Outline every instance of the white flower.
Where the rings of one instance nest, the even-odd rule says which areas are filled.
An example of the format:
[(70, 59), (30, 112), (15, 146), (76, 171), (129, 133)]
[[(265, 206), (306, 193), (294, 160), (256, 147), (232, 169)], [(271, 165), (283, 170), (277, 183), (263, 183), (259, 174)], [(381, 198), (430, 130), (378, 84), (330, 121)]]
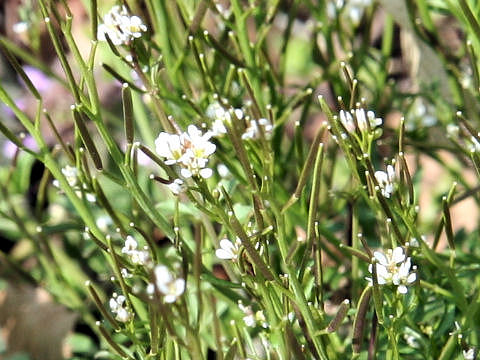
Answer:
[(121, 276), (125, 279), (134, 277), (133, 276), (131, 273), (130, 274), (126, 268), (122, 268), (120, 272), (121, 272)]
[(244, 315), (243, 320), (246, 326), (251, 327), (256, 327), (258, 321), (264, 329), (269, 327), (269, 325), (262, 310), (260, 310), (256, 312), (253, 311), (251, 306), (244, 306), (242, 302), (240, 301), (239, 300), (238, 305), (239, 309), (243, 312), (245, 316)]
[(181, 168), (180, 173), (182, 177), (187, 178), (194, 176), (200, 176), (204, 178), (208, 178), (214, 173), (211, 169), (206, 167), (210, 156), (215, 152), (216, 148), (215, 144), (211, 143), (209, 140), (213, 134), (210, 132), (203, 133), (194, 125), (189, 125), (186, 132), (179, 134), (171, 134), (163, 132), (159, 134), (158, 138), (155, 140), (156, 150), (158, 154), (168, 159), (164, 162), (168, 165), (178, 164)]
[(109, 301), (109, 305), (112, 312), (112, 313), (116, 314), (116, 319), (121, 322), (126, 322), (130, 320), (133, 316), (133, 314), (126, 308), (126, 304), (125, 303), (126, 299), (125, 296), (121, 295), (117, 295), (116, 293), (113, 293), (112, 296)]
[(358, 127), (360, 131), (367, 131), (369, 127), (372, 129), (382, 124), (382, 118), (375, 118), (375, 113), (372, 111), (366, 111), (362, 108), (357, 108), (348, 112), (343, 110), (341, 110), (339, 114), (340, 120), (346, 129), (350, 133), (355, 132), (356, 129), (355, 124), (355, 120), (357, 121)]
[(251, 306), (244, 306), (241, 301), (239, 301), (238, 306), (239, 308), (244, 314), (243, 320), (246, 326), (250, 327), (254, 327), (256, 326), (256, 322), (255, 315), (253, 311)]
[[(207, 107), (206, 112), (207, 117), (213, 120), (212, 127), (212, 132), (213, 136), (221, 136), (227, 133), (227, 130), (224, 123), (229, 123), (231, 120), (231, 116), (229, 110), (227, 110), (218, 102), (214, 102)], [(242, 110), (237, 108), (233, 110), (237, 119), (242, 119), (244, 114)]]
[(216, 250), (215, 254), (219, 259), (236, 261), (237, 260), (240, 248), (241, 242), (239, 238), (236, 239), (235, 243), (233, 243), (229, 240), (225, 238), (225, 239), (220, 240), (220, 248)]
[[(408, 292), (406, 285), (413, 283), (416, 279), (416, 272), (410, 272), (411, 268), (411, 258), (406, 256), (402, 247), (397, 247), (394, 249), (389, 249), (386, 254), (379, 251), (374, 251), (374, 257), (376, 261), (376, 271), (378, 284), (383, 285), (392, 284), (396, 286), (399, 293), (404, 294)], [(371, 263), (367, 270), (372, 273), (373, 268)], [(367, 278), (367, 281), (372, 282), (372, 278)], [(413, 266), (413, 270), (417, 269)]]
[(475, 348), (469, 348), (468, 350), (464, 350), (462, 351), (464, 359), (467, 360), (474, 360), (475, 358)]
[(78, 170), (77, 168), (72, 166), (66, 165), (65, 167), (61, 169), (61, 170), (67, 181), (71, 187), (75, 187), (77, 186), (78, 178)]
[(480, 152), (480, 142), (473, 136), (471, 136), (471, 145), (470, 150), (472, 153), (479, 152)]
[[(87, 188), (86, 184), (82, 184), (83, 186), (79, 183), (79, 172), (77, 168), (73, 166), (67, 165), (61, 169), (62, 173), (65, 177), (69, 185), (75, 190), (75, 194), (79, 197), (85, 196), (85, 199), (89, 202), (95, 202), (96, 198), (94, 194), (87, 192), (88, 188)], [(54, 187), (60, 188), (60, 184), (58, 180), (54, 179), (52, 183)]]
[(128, 255), (132, 263), (138, 265), (144, 265), (148, 263), (149, 259), (149, 255), (148, 251), (144, 250), (137, 250), (138, 244), (136, 240), (131, 236), (127, 236), (125, 241), (124, 246), (121, 251), (124, 254)]
[(14, 33), (19, 34), (26, 33), (28, 30), (30, 26), (28, 22), (22, 21), (14, 24), (13, 23), (12, 29)]
[(143, 32), (147, 31), (147, 27), (138, 16), (130, 16), (127, 9), (124, 5), (120, 6), (116, 5), (103, 17), (103, 24), (98, 25), (97, 38), (102, 41), (106, 41), (106, 33), (114, 45), (127, 44), (135, 38), (141, 37)]
[(159, 155), (166, 158), (165, 164), (170, 165), (177, 163), (183, 154), (183, 148), (180, 141), (180, 136), (176, 134), (170, 134), (165, 132), (161, 132), (158, 137), (155, 141), (156, 151)]
[(230, 171), (226, 165), (224, 164), (219, 164), (217, 167), (218, 174), (223, 178), (226, 178), (230, 176)]
[(327, 3), (327, 16), (333, 20), (338, 17), (339, 12), (343, 9), (342, 14), (345, 14), (349, 21), (354, 25), (358, 25), (363, 15), (365, 8), (371, 5), (372, 1), (370, 0), (332, 0)]
[(178, 195), (183, 191), (185, 187), (184, 184), (183, 180), (179, 179), (175, 179), (173, 182), (167, 185), (166, 185), (173, 194)]
[(382, 171), (376, 171), (374, 175), (377, 181), (381, 191), (382, 195), (386, 198), (390, 198), (390, 197), (394, 190), (395, 178), (396, 178), (395, 171), (394, 167), (392, 165), (388, 165), (386, 170), (388, 170), (386, 172)]
[(446, 128), (447, 132), (447, 137), (454, 138), (452, 139), (457, 139), (459, 135), (460, 129), (458, 125), (452, 124), (448, 124)]
[(112, 224), (112, 220), (109, 216), (105, 215), (97, 218), (96, 223), (97, 227), (102, 231), (104, 232), (108, 232), (109, 226), (113, 225)]
[(253, 119), (249, 121), (248, 126), (245, 131), (242, 135), (242, 139), (256, 139), (260, 138), (261, 132), (260, 127), (262, 127), (262, 130), (265, 135), (266, 139), (270, 139), (271, 135), (272, 135), (273, 127), (268, 119), (262, 118), (257, 121)]
[(154, 284), (159, 292), (164, 295), (164, 301), (167, 303), (171, 303), (175, 302), (177, 298), (183, 294), (185, 290), (185, 280), (181, 278), (175, 279), (174, 280), (173, 276), (166, 266), (161, 265), (157, 265), (154, 270), (155, 284)]

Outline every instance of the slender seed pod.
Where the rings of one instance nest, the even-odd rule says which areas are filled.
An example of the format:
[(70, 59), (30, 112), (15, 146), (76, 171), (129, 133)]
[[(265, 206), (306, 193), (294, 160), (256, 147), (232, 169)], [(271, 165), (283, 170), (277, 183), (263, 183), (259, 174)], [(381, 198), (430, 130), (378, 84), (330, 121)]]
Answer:
[(93, 286), (90, 281), (86, 281), (85, 284), (90, 294), (98, 309), (104, 318), (111, 324), (113, 328), (117, 331), (120, 329), (120, 325), (117, 320), (115, 320), (108, 310), (104, 307), (103, 303), (100, 299), (99, 295), (98, 294)]
[(72, 110), (75, 123), (76, 126), (79, 131), (82, 140), (90, 155), (97, 170), (102, 170), (103, 168), (102, 160), (86, 126), (85, 122), (87, 117), (82, 113), (74, 106), (72, 106)]
[(382, 294), (378, 281), (377, 268), (376, 263), (377, 265), (377, 261), (376, 258), (372, 258), (372, 275), (373, 291), (372, 289), (373, 295), (374, 305), (377, 316), (378, 322), (383, 325), (383, 301)]
[(349, 246), (342, 244), (340, 244), (340, 247), (345, 250), (352, 255), (366, 262), (370, 262), (370, 257), (365, 253), (359, 250)]
[(372, 291), (372, 287), (368, 286), (363, 292), (360, 298), (358, 306), (357, 313), (354, 320), (353, 327), (353, 337), (352, 342), (353, 350), (354, 354), (358, 354), (360, 351), (363, 339), (363, 335), (366, 322), (366, 316)]
[(126, 139), (128, 144), (132, 144), (134, 140), (134, 128), (133, 113), (133, 109), (131, 91), (127, 82), (122, 85), (122, 97), (123, 111), (124, 121), (125, 133)]
[(347, 314), (348, 310), (350, 306), (350, 301), (346, 298), (341, 304), (335, 316), (332, 320), (327, 327), (326, 332), (331, 333), (337, 330), (343, 321)]
[(100, 321), (97, 321), (96, 324), (100, 332), (104, 338), (107, 342), (112, 348), (114, 350), (124, 359), (134, 359), (126, 353), (120, 346), (111, 336), (106, 330), (103, 326)]

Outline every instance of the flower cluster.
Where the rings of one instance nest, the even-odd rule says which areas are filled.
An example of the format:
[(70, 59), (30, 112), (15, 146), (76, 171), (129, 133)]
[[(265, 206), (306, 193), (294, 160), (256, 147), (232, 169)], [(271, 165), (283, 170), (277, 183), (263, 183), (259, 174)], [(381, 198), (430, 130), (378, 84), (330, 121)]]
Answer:
[(240, 300), (238, 303), (239, 310), (240, 309), (244, 314), (243, 320), (246, 326), (251, 327), (255, 327), (257, 324), (257, 322), (260, 323), (263, 328), (268, 328), (269, 325), (267, 321), (263, 312), (264, 311), (259, 311), (255, 312), (253, 311), (251, 306), (244, 306), (242, 302)]
[(354, 133), (356, 129), (355, 120), (357, 124), (360, 131), (366, 131), (370, 128), (371, 129), (381, 125), (383, 121), (381, 118), (377, 118), (373, 111), (366, 111), (362, 108), (358, 108), (353, 110), (347, 111), (341, 110), (339, 114), (340, 120), (343, 125), (349, 133)]
[(213, 173), (211, 169), (206, 167), (209, 160), (209, 156), (215, 152), (216, 148), (215, 144), (212, 143), (208, 140), (213, 136), (211, 132), (202, 133), (195, 125), (189, 125), (187, 131), (180, 134), (173, 134), (161, 132), (155, 141), (156, 151), (160, 156), (166, 158), (165, 164), (169, 165), (178, 164), (181, 168), (180, 173), (182, 177), (187, 178), (194, 176), (200, 176), (204, 178), (209, 178)]
[(220, 248), (216, 250), (215, 254), (219, 259), (237, 261), (240, 250), (241, 241), (238, 237), (235, 242), (235, 243), (226, 238), (221, 240), (220, 241)]
[(184, 293), (185, 289), (185, 280), (182, 278), (177, 278), (176, 280), (166, 266), (162, 265), (157, 265), (154, 269), (153, 273), (155, 279), (153, 284), (149, 284), (147, 288), (147, 292), (152, 296), (155, 292), (155, 288), (161, 295), (162, 293), (165, 303), (172, 303), (176, 301), (178, 297)]
[(386, 171), (387, 172), (381, 171), (376, 171), (374, 175), (382, 194), (386, 198), (390, 198), (390, 197), (394, 190), (394, 186), (396, 178), (395, 171), (394, 167), (392, 165), (388, 165)]
[(260, 138), (262, 133), (264, 134), (266, 139), (270, 139), (273, 131), (273, 127), (269, 120), (265, 118), (261, 118), (257, 120), (253, 119), (248, 120), (248, 125), (243, 135), (242, 134), (242, 139), (252, 139), (252, 140)]
[(127, 236), (125, 241), (124, 246), (121, 251), (122, 253), (127, 255), (130, 259), (133, 264), (140, 265), (144, 265), (148, 263), (149, 259), (149, 255), (148, 251), (144, 250), (138, 250), (138, 244), (136, 240), (131, 236)]
[(103, 24), (98, 25), (97, 38), (102, 41), (106, 41), (106, 34), (108, 36), (114, 45), (118, 45), (127, 44), (134, 39), (142, 36), (142, 32), (147, 32), (147, 27), (138, 16), (130, 16), (127, 9), (124, 5), (120, 6), (116, 5), (103, 17)]
[(353, 25), (358, 25), (363, 15), (366, 8), (371, 5), (372, 1), (370, 0), (333, 0), (327, 3), (327, 14), (330, 19), (336, 19), (341, 12), (344, 13)]
[(126, 299), (125, 296), (121, 295), (117, 295), (116, 293), (113, 293), (112, 296), (109, 301), (109, 305), (112, 312), (116, 315), (116, 319), (119, 321), (124, 323), (130, 320), (133, 316), (133, 315), (127, 308), (125, 303)]
[[(404, 294), (408, 291), (406, 285), (412, 284), (416, 279), (416, 273), (411, 271), (411, 269), (415, 271), (417, 266), (411, 266), (411, 258), (406, 256), (402, 247), (397, 247), (394, 249), (389, 249), (386, 254), (378, 251), (374, 251), (374, 258), (376, 262), (376, 271), (378, 284), (383, 285), (392, 284), (396, 286), (399, 293)], [(372, 274), (373, 266), (371, 263), (368, 269)], [(372, 282), (372, 278), (367, 278), (367, 281)]]
[[(77, 168), (72, 166), (67, 165), (61, 170), (67, 181), (70, 186), (74, 189), (77, 196), (82, 198), (82, 189), (85, 190), (87, 189), (86, 185), (80, 186), (79, 177), (79, 172)], [(96, 202), (96, 196), (86, 191), (85, 196), (86, 200), (90, 202)], [(60, 188), (59, 180), (53, 180), (53, 185), (58, 188)]]
[[(213, 121), (212, 126), (212, 132), (213, 136), (221, 136), (227, 133), (227, 130), (224, 123), (229, 123), (231, 120), (231, 116), (230, 111), (225, 109), (219, 102), (213, 102), (207, 107), (206, 112), (207, 117)], [(237, 108), (231, 110), (233, 110), (237, 119), (243, 119), (244, 114), (242, 110)]]

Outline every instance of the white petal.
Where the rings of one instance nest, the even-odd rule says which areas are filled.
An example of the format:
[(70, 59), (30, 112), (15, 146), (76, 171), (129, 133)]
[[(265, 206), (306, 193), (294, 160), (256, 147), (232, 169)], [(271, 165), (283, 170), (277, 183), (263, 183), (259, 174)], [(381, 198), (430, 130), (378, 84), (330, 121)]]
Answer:
[(203, 168), (205, 169), (201, 169), (199, 173), (201, 177), (206, 178), (204, 179), (211, 177), (213, 173), (212, 169), (208, 168)]
[(192, 177), (192, 172), (189, 170), (184, 168), (180, 170), (181, 175), (185, 178), (189, 178)]
[(405, 255), (402, 247), (397, 247), (393, 250), (392, 257), (393, 262), (397, 263), (397, 264), (404, 261), (405, 259)]
[(221, 248), (227, 251), (234, 251), (235, 247), (235, 246), (229, 239), (225, 238), (221, 240), (219, 244)]
[(176, 279), (174, 283), (174, 292), (177, 297), (184, 293), (185, 289), (185, 280), (181, 278), (177, 279)]
[(169, 284), (172, 280), (172, 276), (168, 268), (162, 265), (159, 265), (155, 267), (154, 272), (155, 275), (157, 288), (163, 292), (165, 292), (164, 289), (167, 288), (168, 282)]
[(234, 254), (231, 252), (227, 251), (223, 249), (217, 249), (215, 253), (218, 258), (224, 260), (230, 260), (234, 258)]
[(174, 295), (172, 294), (168, 294), (164, 296), (164, 301), (167, 303), (172, 303), (176, 301), (177, 297)]
[(383, 186), (388, 183), (388, 176), (386, 172), (382, 171), (376, 171), (374, 174), (375, 177), (380, 186)]
[(384, 266), (388, 266), (388, 261), (386, 257), (382, 252), (376, 251), (374, 252), (374, 256), (378, 263)]
[(390, 182), (393, 182), (395, 178), (395, 170), (393, 166), (392, 165), (388, 165), (387, 168), (387, 174)]
[(118, 304), (116, 300), (117, 299), (111, 298), (109, 301), (109, 305), (111, 309), (112, 312), (116, 312), (118, 308)]
[(404, 285), (399, 285), (397, 289), (399, 293), (404, 294), (406, 294), (408, 291), (407, 287)]
[(408, 275), (407, 279), (407, 283), (412, 283), (416, 281), (416, 273), (412, 273)]
[(187, 129), (187, 132), (190, 137), (200, 137), (201, 135), (201, 131), (194, 125), (189, 125)]

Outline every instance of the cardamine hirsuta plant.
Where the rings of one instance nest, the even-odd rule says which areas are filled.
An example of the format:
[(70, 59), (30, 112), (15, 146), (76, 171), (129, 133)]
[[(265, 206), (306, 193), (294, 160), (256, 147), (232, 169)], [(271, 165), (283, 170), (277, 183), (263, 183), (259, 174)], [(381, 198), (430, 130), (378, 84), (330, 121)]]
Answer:
[[(395, 0), (288, 0), (66, 1), (40, 0), (18, 4), (0, 39), (3, 68), (0, 81), (2, 158), (0, 165), (0, 236), (5, 244), (0, 253), (2, 276), (10, 283), (23, 282), (44, 289), (76, 315), (76, 326), (66, 337), (70, 359), (324, 359), (477, 359), (480, 333), (480, 251), (479, 240), (480, 118), (480, 19), (477, 1)], [(11, 339), (6, 332), (4, 356), (12, 356)], [(41, 359), (40, 352), (30, 351), (26, 359)]]

